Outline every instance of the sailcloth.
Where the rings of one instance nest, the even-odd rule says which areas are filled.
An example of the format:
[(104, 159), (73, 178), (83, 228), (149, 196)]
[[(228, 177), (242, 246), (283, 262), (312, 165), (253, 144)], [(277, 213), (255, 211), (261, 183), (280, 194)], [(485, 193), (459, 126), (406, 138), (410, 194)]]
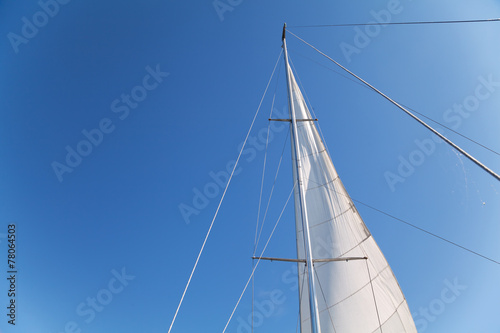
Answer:
[[(313, 260), (352, 257), (366, 257), (367, 259), (343, 261), (315, 262), (316, 295), (321, 333), (390, 333), (417, 332), (405, 298), (392, 271), (378, 246), (364, 223), (343, 185), (324, 146), (313, 121), (300, 121), (312, 118), (290, 68), (288, 68), (291, 85), (291, 100), (294, 106), (297, 122), (298, 149), (297, 153), (301, 163), (300, 177), (305, 198), (305, 209), (309, 225), (312, 254)], [(307, 265), (299, 262), (300, 321), (302, 333), (311, 332)], [(296, 185), (295, 190), (296, 229), (298, 259), (306, 259), (301, 207), (299, 193)], [(293, 163), (294, 180), (298, 179), (297, 166)], [(292, 139), (292, 158), (296, 160), (295, 145)]]

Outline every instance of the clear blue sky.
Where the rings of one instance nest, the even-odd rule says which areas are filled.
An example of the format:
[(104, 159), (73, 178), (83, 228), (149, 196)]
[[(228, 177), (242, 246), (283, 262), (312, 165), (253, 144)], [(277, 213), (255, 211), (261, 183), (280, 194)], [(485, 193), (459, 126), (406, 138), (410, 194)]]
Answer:
[[(292, 30), (402, 103), (500, 152), (500, 102), (499, 23), (427, 26), (387, 26), (375, 28), (292, 28), (301, 25), (365, 23), (392, 11), (391, 22), (471, 19), (500, 17), (500, 2), (491, 0), (477, 4), (464, 0), (423, 0), (331, 2), (220, 0), (218, 13), (211, 1), (181, 2), (143, 1), (0, 1), (0, 268), (0, 332), (166, 332), (222, 192), (211, 175), (220, 174), (236, 157), (280, 50), (282, 25), (286, 21)], [(493, 258), (500, 261), (500, 184), (444, 144), (430, 144), (430, 133), (373, 93), (323, 66), (335, 67), (289, 35), (290, 56), (320, 124), (335, 165), (352, 197)], [(497, 316), (500, 305), (500, 267), (399, 223), (359, 204), (359, 211), (389, 261), (406, 296), (420, 332), (500, 332)], [(264, 153), (257, 138), (252, 149), (243, 156), (240, 172), (233, 181), (172, 332), (221, 332), (249, 275)], [(257, 273), (255, 296), (258, 304), (267, 305), (274, 291), (282, 297), (270, 308), (259, 310), (263, 321), (256, 332), (295, 332), (298, 308), (291, 264), (263, 262)], [(17, 225), (16, 327), (7, 324), (7, 225)], [(291, 187), (290, 149), (287, 145), (263, 240), (267, 238)], [(293, 209), (290, 203), (266, 255), (294, 257)], [(446, 134), (499, 173), (500, 157), (445, 130)], [(286, 130), (276, 131), (270, 146), (268, 180), (272, 180), (286, 137)], [(248, 292), (227, 331), (244, 333), (251, 305)], [(276, 84), (274, 80), (252, 133), (253, 138), (266, 128)], [(280, 111), (287, 105), (282, 62), (275, 105)], [(212, 189), (214, 196), (203, 201), (196, 192)], [(183, 204), (197, 210), (187, 218), (180, 213)], [(417, 166), (403, 167), (411, 158)], [(271, 184), (265, 186), (265, 201)]]

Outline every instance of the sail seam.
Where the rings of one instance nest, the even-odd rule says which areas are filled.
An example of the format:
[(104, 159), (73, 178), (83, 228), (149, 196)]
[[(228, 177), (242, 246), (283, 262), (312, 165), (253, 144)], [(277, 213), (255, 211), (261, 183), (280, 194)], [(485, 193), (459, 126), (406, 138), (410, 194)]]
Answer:
[[(319, 155), (323, 153), (324, 152), (326, 152), (326, 149), (324, 149), (320, 151), (318, 150), (315, 151), (306, 155), (303, 155), (300, 157), (305, 158), (303, 157), (308, 157), (316, 155)], [(295, 161), (297, 159), (293, 159), (293, 158), (291, 159)]]
[[(359, 244), (344, 252), (345, 253), (340, 254), (340, 258), (341, 257), (348, 255), (346, 254), (353, 250), (357, 247), (363, 248), (361, 246), (365, 241), (369, 239), (371, 235), (369, 236), (368, 236), (362, 240)], [(364, 254), (364, 249), (363, 252)]]
[(326, 183), (322, 184), (319, 183), (312, 179), (308, 178), (306, 178), (307, 180), (312, 182), (318, 184), (318, 186), (309, 188), (306, 191), (317, 189), (322, 187), (326, 187), (330, 188), (329, 185), (336, 181), (339, 177), (337, 174), (337, 177), (330, 181)]
[[(318, 284), (324, 300), (326, 307), (326, 309), (328, 309), (328, 302), (325, 295), (322, 287), (321, 282), (317, 273), (317, 270), (315, 270), (315, 274), (318, 281)], [(334, 331), (334, 333), (336, 332), (335, 326), (331, 315), (330, 311), (327, 311), (329, 316), (330, 322)], [(320, 314), (322, 312), (324, 312), (320, 310)]]
[[(311, 191), (320, 188), (325, 187), (334, 191), (335, 193), (335, 190), (329, 187), (329, 184), (333, 183), (335, 181), (339, 178), (338, 174), (337, 177), (330, 181), (324, 184), (321, 184), (316, 181), (311, 179), (307, 177), (306, 176), (304, 180), (305, 180), (318, 184), (318, 186), (311, 188), (306, 189), (305, 192)], [(346, 210), (338, 215), (331, 218), (323, 221), (311, 227), (312, 228), (316, 227), (316, 226), (324, 224), (328, 222), (332, 221), (338, 217), (346, 213), (349, 210)], [(296, 232), (303, 232), (302, 228)]]
[[(398, 313), (399, 308), (404, 304), (406, 300), (404, 298), (403, 301), (401, 301), (391, 315), (383, 322), (379, 328), (381, 329), (383, 325), (389, 321), (394, 315)], [(376, 330), (372, 331), (372, 333), (376, 332), (379, 329), (377, 328)], [(402, 325), (404, 326), (404, 325), (401, 320), (401, 318), (399, 318)]]
[(329, 219), (316, 224), (312, 226), (310, 226), (310, 229), (312, 229), (325, 224), (329, 222), (333, 221), (345, 214), (351, 210), (351, 208), (349, 208), (339, 214)]
[[(382, 333), (382, 326), (380, 318), (380, 316), (376, 299), (373, 285), (373, 281), (371, 277), (369, 266), (367, 261), (365, 261), (366, 266), (370, 284), (371, 289), (373, 297), (375, 308), (379, 325), (381, 332)], [(389, 267), (388, 265), (387, 267)]]
[[(342, 257), (346, 256), (346, 255), (357, 247), (361, 247), (361, 250), (365, 253), (361, 246), (363, 243), (371, 237), (371, 235), (368, 236), (362, 240), (361, 240), (359, 244), (354, 246), (348, 250), (334, 257)], [(319, 268), (328, 264), (332, 262), (322, 262), (324, 263), (315, 264), (316, 267)], [(301, 231), (297, 233), (301, 233), (303, 231)], [(387, 266), (388, 268), (388, 265)], [(384, 268), (385, 270), (385, 267)]]
[[(305, 278), (302, 278), (301, 289), (300, 287), (299, 294), (299, 305), (302, 303), (302, 295), (304, 291)], [(299, 306), (299, 316), (298, 321), (302, 327), (302, 322), (301, 318), (302, 314), (301, 311), (301, 307)], [(305, 274), (307, 265), (304, 265), (304, 269), (303, 274)], [(298, 271), (298, 276), (300, 279), (300, 271)], [(298, 326), (297, 328), (296, 333), (298, 332)], [(307, 314), (303, 314), (306, 316), (307, 316)]]
[(388, 268), (389, 268), (389, 265), (386, 265), (373, 279), (368, 282), (352, 293), (346, 297), (332, 305), (328, 307), (324, 310), (323, 311), (329, 310), (341, 303), (352, 297), (368, 286), (374, 280), (384, 271)]
[[(359, 222), (364, 231), (367, 236), (370, 236), (371, 234), (357, 211), (357, 210), (352, 200), (343, 186), (342, 182), (340, 181), (341, 190), (346, 193), (342, 193), (338, 191), (333, 187), (330, 186), (333, 182), (340, 178), (337, 174), (337, 177), (331, 181), (327, 183), (323, 184), (321, 184), (309, 178), (307, 179), (311, 182), (313, 182), (319, 185), (319, 186), (307, 190), (311, 190), (323, 187), (325, 187), (333, 192), (337, 197), (340, 195), (344, 197), (348, 200), (349, 205), (349, 209), (348, 209), (339, 215), (338, 216), (342, 215), (350, 209), (352, 209), (354, 213), (357, 213), (360, 218)], [(351, 223), (348, 227), (352, 227)], [(324, 223), (323, 221), (319, 224)], [(335, 219), (336, 217), (332, 218)]]

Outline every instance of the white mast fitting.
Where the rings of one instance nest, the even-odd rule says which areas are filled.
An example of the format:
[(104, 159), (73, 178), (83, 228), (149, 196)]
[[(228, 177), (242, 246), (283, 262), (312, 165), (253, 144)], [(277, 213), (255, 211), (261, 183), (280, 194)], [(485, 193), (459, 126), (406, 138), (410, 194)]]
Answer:
[[(285, 60), (292, 140), (293, 177), (296, 184), (294, 192), (297, 245), (297, 263), (299, 270), (300, 325), (302, 333), (417, 333), (408, 305), (393, 273), (382, 253), (357, 211), (338, 175), (318, 132), (289, 65), (285, 36), (285, 24), (282, 37)], [(261, 259), (284, 260), (276, 258), (263, 258)]]

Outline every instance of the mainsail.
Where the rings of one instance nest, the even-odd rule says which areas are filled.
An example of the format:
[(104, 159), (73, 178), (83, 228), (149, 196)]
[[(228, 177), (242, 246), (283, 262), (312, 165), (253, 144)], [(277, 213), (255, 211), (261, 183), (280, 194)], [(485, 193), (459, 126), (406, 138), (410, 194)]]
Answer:
[[(290, 109), (295, 111), (295, 116), (291, 112), (292, 124), (292, 135), (297, 136), (292, 142), (292, 159), (297, 162), (297, 156), (301, 163), (292, 163), (295, 185), (295, 204), (297, 247), (298, 259), (306, 260), (307, 255), (306, 247), (310, 246), (310, 253), (315, 266), (311, 277), (315, 280), (311, 282), (306, 262), (299, 262), (300, 320), (302, 333), (311, 333), (311, 313), (317, 312), (318, 331), (322, 333), (390, 333), (417, 332), (405, 298), (391, 269), (373, 237), (364, 223), (343, 185), (334, 167), (330, 157), (322, 141), (289, 65), (286, 60), (288, 76)], [(304, 238), (304, 218), (308, 221), (309, 243)], [(310, 283), (315, 285), (315, 296), (312, 305), (310, 297)], [(337, 258), (351, 258), (351, 260), (329, 261)]]

